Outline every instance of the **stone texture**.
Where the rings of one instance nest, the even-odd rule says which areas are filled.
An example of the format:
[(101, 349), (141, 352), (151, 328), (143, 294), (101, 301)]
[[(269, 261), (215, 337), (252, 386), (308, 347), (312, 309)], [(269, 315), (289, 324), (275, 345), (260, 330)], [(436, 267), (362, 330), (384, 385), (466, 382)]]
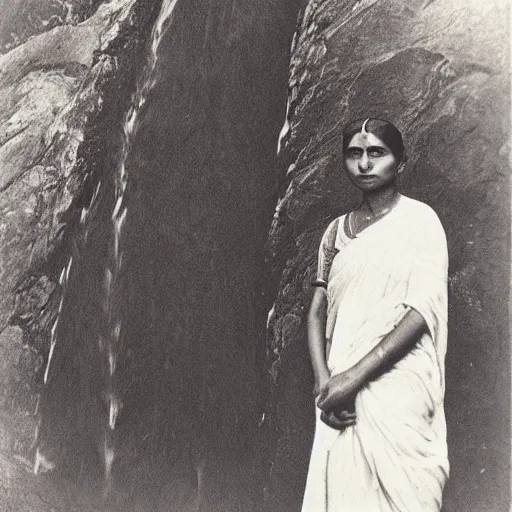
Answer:
[[(265, 319), (269, 304), (263, 252), (275, 202), (275, 145), (285, 115), (287, 70), (291, 40), (301, 2), (265, 0), (256, 5), (253, 0), (193, 0), (178, 3), (158, 50), (158, 61), (150, 82), (154, 84), (139, 114), (127, 154), (104, 147), (94, 160), (105, 157), (95, 178), (103, 183), (86, 241), (78, 229), (69, 233), (73, 264), (67, 283), (57, 333), (57, 343), (42, 401), (41, 451), (57, 465), (55, 474), (78, 480), (86, 487), (95, 478), (110, 485), (112, 509), (125, 511), (228, 512), (258, 510), (270, 457), (265, 439), (264, 404)], [(105, 301), (105, 268), (113, 268), (112, 225), (114, 177), (123, 159), (129, 182), (124, 200), (128, 212), (121, 242), (123, 261), (120, 271), (115, 273), (112, 300)], [(112, 311), (120, 322), (115, 369), (111, 376), (102, 342), (112, 334)], [(109, 427), (109, 399), (112, 395), (120, 405), (114, 430)], [(114, 458), (109, 478), (105, 479), (105, 459)], [(101, 114), (101, 123), (113, 125), (109, 112)], [(290, 316), (282, 329), (293, 329), (294, 321)], [(105, 438), (112, 440), (109, 451), (105, 450)], [(145, 60), (138, 61), (140, 79)]]
[(31, 37), (53, 29), (61, 25), (76, 25), (91, 16), (102, 0), (48, 0), (44, 1), (36, 0), (0, 0), (0, 11), (2, 15), (0, 22), (0, 55), (22, 44)]
[[(36, 405), (36, 400), (33, 392), (36, 376), (42, 363), (42, 356), (33, 348), (23, 343), (23, 332), (21, 328), (12, 326), (5, 329), (0, 333), (0, 391), (0, 449), (6, 451), (11, 450), (21, 453), (27, 453), (34, 436), (34, 423), (27, 418), (33, 415)], [(14, 439), (12, 433), (16, 432)]]
[[(84, 133), (89, 122), (102, 108), (102, 99), (98, 86), (113, 70), (113, 58), (105, 52), (115, 35), (115, 30), (127, 19), (134, 7), (133, 1), (111, 3), (86, 22), (75, 27), (59, 27), (33, 38), (0, 58), (0, 209), (2, 216), (0, 227), (0, 329), (5, 327), (13, 311), (15, 289), (27, 275), (29, 270), (42, 265), (59, 243), (66, 213), (85, 180), (87, 173), (79, 159), (79, 151), (84, 140)], [(115, 13), (118, 17), (114, 23), (111, 18)]]
[(452, 476), (445, 493), (445, 511), (505, 510), (509, 491), (507, 472), (509, 392), (509, 340), (507, 303), (509, 283), (509, 172), (507, 158), (509, 147), (508, 8), (505, 2), (466, 2), (463, 6), (455, 0), (420, 2), (364, 0), (343, 2), (310, 0), (294, 39), (289, 84), (289, 113), (280, 155), (280, 196), (267, 246), (274, 277), (279, 284), (269, 332), (269, 366), (274, 377), (274, 396), (270, 415), (276, 428), (274, 457), (269, 492), (269, 510), (299, 511), (313, 431), (312, 382), (305, 332), (305, 318), (311, 295), (310, 285), (320, 236), (331, 219), (357, 205), (358, 198), (341, 169), (341, 127), (350, 120), (370, 116), (387, 118), (403, 130), (409, 159), (400, 187), (405, 194), (426, 201), (438, 212), (448, 235), (450, 258), (450, 328), (446, 401)]
[(58, 281), (62, 267), (80, 240), (70, 238), (79, 221), (81, 208), (91, 199), (91, 178), (104, 163), (100, 157), (109, 139), (120, 139), (121, 133), (112, 129), (122, 116), (134, 84), (136, 58), (144, 43), (155, 9), (134, 0), (116, 0), (109, 2), (58, 2), (50, 1), (3, 3), (0, 69), (0, 347), (3, 367), (0, 388), (1, 448), (9, 453), (30, 454), (36, 429), (35, 402), (42, 383), (43, 363), (48, 355), (50, 331), (55, 319), (62, 290)]

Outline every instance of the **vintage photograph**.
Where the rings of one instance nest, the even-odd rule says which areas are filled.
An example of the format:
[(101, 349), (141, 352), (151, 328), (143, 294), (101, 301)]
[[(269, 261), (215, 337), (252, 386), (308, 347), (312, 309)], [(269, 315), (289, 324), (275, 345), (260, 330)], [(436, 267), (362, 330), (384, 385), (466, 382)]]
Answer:
[(510, 348), (511, 224), (511, 3), (507, 0), (0, 0), (0, 512), (509, 512), (511, 505), (511, 352)]

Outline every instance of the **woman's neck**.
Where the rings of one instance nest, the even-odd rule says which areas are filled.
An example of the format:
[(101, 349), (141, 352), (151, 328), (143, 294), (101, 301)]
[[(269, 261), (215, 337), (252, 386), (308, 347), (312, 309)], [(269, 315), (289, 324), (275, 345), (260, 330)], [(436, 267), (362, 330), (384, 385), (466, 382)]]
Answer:
[(398, 198), (399, 193), (394, 186), (370, 192), (363, 193), (362, 201), (358, 209), (370, 215), (375, 216), (379, 215), (382, 212), (393, 205)]

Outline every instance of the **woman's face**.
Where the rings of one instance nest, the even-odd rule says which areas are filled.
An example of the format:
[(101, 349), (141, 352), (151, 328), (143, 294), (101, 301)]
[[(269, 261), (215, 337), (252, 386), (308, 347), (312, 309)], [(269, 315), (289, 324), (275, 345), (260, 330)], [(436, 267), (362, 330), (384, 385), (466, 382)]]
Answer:
[(400, 164), (389, 148), (375, 135), (371, 133), (356, 133), (348, 144), (345, 156), (345, 165), (350, 179), (354, 185), (363, 191), (373, 191), (394, 184), (397, 176), (401, 169)]

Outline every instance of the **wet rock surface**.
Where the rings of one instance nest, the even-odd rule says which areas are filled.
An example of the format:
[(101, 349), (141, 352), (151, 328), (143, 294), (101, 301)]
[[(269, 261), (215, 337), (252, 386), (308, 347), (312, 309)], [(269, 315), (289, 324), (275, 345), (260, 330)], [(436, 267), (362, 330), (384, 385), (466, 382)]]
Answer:
[[(92, 177), (104, 163), (101, 157), (109, 140), (116, 139), (112, 129), (124, 113), (123, 98), (129, 100), (135, 71), (134, 61), (144, 44), (147, 27), (153, 20), (152, 9), (143, 9), (137, 2), (120, 0), (102, 4), (63, 2), (17, 2), (4, 7), (1, 36), (13, 35), (12, 44), (2, 40), (4, 54), (0, 56), (0, 345), (3, 366), (0, 392), (1, 450), (32, 458), (37, 424), (36, 417), (37, 395), (41, 388), (52, 328), (55, 321), (62, 292), (59, 275), (66, 260), (80, 241), (79, 237), (73, 240), (82, 207), (90, 201)], [(48, 21), (58, 6), (69, 13), (54, 26)], [(25, 510), (21, 504), (11, 504), (12, 510)]]
[(149, 495), (154, 510), (243, 511), (258, 510), (269, 459), (264, 434), (264, 327), (269, 298), (264, 295), (268, 284), (263, 276), (263, 250), (275, 200), (275, 163), (276, 141), (285, 115), (287, 70), (290, 44), (299, 3), (273, 1), (260, 2), (191, 1), (177, 5), (175, 16), (161, 44), (154, 88), (150, 93), (126, 163), (128, 177), (125, 251), (126, 265), (121, 282), (124, 297), (122, 339), (125, 348), (119, 359), (116, 385), (122, 399), (113, 479), (126, 489), (120, 507), (136, 504), (143, 511)]
[[(269, 457), (264, 440), (264, 328), (268, 301), (263, 273), (263, 249), (275, 201), (275, 143), (285, 115), (287, 71), (290, 43), (300, 2), (223, 2), (177, 2), (176, 10), (158, 50), (158, 60), (144, 106), (137, 104), (137, 128), (128, 142), (132, 94), (141, 81), (150, 52), (149, 36), (161, 2), (104, 2), (81, 23), (65, 20), (53, 29), (36, 23), (31, 34), (12, 39), (18, 45), (4, 54), (0, 74), (4, 136), (2, 170), (5, 229), (2, 241), (4, 282), (0, 318), (15, 329), (17, 345), (6, 344), (6, 350), (28, 351), (37, 359), (18, 377), (35, 385), (27, 392), (28, 414), (24, 406), (22, 450), (35, 457), (39, 470), (54, 469), (46, 476), (59, 492), (66, 481), (72, 496), (65, 507), (78, 506), (82, 495), (90, 493), (90, 509), (142, 511), (149, 510), (251, 511), (260, 503)], [(125, 229), (122, 240), (122, 272), (111, 269), (116, 177), (123, 161), (128, 175)], [(116, 331), (122, 348), (109, 358), (103, 340)], [(6, 444), (20, 443), (18, 433), (11, 432)], [(32, 416), (37, 390), (40, 394), (38, 413)], [(106, 282), (116, 288), (106, 299)], [(112, 309), (119, 315), (119, 324), (112, 323)]]
[(104, 501), (101, 492), (93, 493), (91, 488), (85, 492), (76, 486), (71, 485), (70, 482), (60, 481), (51, 474), (43, 474), (35, 475), (33, 471), (33, 461), (23, 456), (10, 454), (2, 451), (0, 455), (0, 510), (7, 512), (100, 512), (104, 510)]
[(269, 492), (269, 510), (300, 510), (313, 431), (312, 377), (307, 351), (305, 319), (312, 291), (309, 283), (314, 273), (319, 240), (330, 219), (355, 207), (359, 198), (342, 172), (340, 131), (345, 122), (362, 117), (382, 117), (395, 123), (403, 131), (409, 159), (400, 187), (404, 194), (427, 202), (438, 212), (447, 233), (450, 253), (450, 315), (446, 406), (452, 475), (445, 493), (445, 511), (506, 510), (508, 500), (507, 454), (509, 450), (509, 337), (508, 324), (509, 250), (508, 115), (509, 109), (507, 9), (503, 2), (460, 4), (454, 1), (420, 2), (354, 1), (344, 2), (311, 0), (305, 10), (292, 52), (288, 125), (280, 156), (280, 196), (268, 243), (268, 257), (279, 285), (269, 335), (269, 366), (275, 381), (272, 417), (276, 426), (276, 445)]

